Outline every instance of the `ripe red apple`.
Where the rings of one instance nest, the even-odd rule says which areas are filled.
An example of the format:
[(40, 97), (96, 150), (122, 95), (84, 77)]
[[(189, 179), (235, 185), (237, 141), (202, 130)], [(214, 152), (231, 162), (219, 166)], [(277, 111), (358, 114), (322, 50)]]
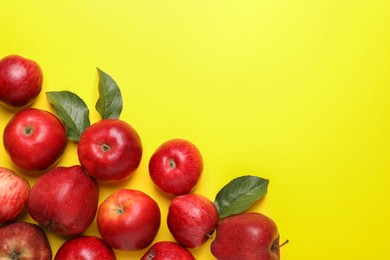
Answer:
[(138, 167), (140, 163), (142, 155), (142, 146), (140, 138), (136, 130), (125, 121), (117, 119), (104, 119), (88, 127), (82, 134), (78, 146), (78, 156), (81, 164), (90, 175), (101, 181), (120, 181), (129, 177)]
[(59, 159), (63, 153), (67, 143), (67, 139), (65, 127), (59, 119), (53, 114), (47, 111), (33, 108), (28, 108), (16, 113), (7, 124), (4, 130), (3, 137), (4, 146), (14, 163), (22, 169), (30, 171), (42, 171), (54, 165)]
[(152, 156), (149, 162), (149, 171), (151, 179), (160, 190), (171, 195), (182, 195), (191, 192), (197, 184), (203, 169), (203, 162), (201, 154), (197, 147), (192, 143), (186, 140), (180, 139), (173, 139), (167, 141), (157, 148), (157, 149)]
[(97, 218), (97, 223), (98, 229), (104, 241), (113, 248), (121, 250), (128, 250), (130, 251), (143, 249), (150, 245), (156, 236), (160, 226), (160, 220), (161, 216), (158, 204), (149, 196), (141, 191), (129, 189), (120, 189), (112, 194), (104, 200), (98, 209)]
[(218, 223), (219, 219), (218, 212), (214, 204), (207, 198), (198, 194), (187, 194), (174, 197), (169, 206), (167, 221), (168, 227), (171, 233), (177, 242), (188, 248), (195, 248), (202, 245), (210, 238)]
[(95, 236), (84, 235), (84, 236), (75, 237), (63, 243), (56, 253), (54, 260), (61, 260), (78, 259), (91, 260), (98, 259), (111, 260), (115, 260), (116, 256), (112, 248), (107, 245), (103, 240)]
[(221, 221), (216, 230), (216, 237), (211, 246), (211, 252), (217, 259), (224, 260), (250, 260), (254, 259), (263, 260), (280, 260), (280, 255), (279, 234), (276, 224), (271, 218), (259, 213), (243, 213), (238, 215), (234, 215), (226, 218)]
[(42, 228), (35, 224), (24, 222), (15, 222), (4, 226), (0, 228), (0, 259), (25, 259), (48, 260), (52, 260), (52, 250), (46, 235)]
[(28, 201), (28, 209), (30, 214), (33, 219), (43, 226), (45, 230), (54, 232), (61, 235), (75, 235), (84, 232), (91, 224), (96, 214), (98, 204), (99, 190), (98, 184), (94, 178), (86, 174), (81, 166), (78, 165), (69, 167), (57, 167), (40, 176), (32, 187)]
[(39, 94), (41, 92), (43, 80), (43, 74), (41, 69), (37, 62), (17, 55), (9, 55), (0, 60), (0, 102), (9, 107), (18, 108), (27, 106), (33, 102)]
[(1, 167), (0, 168), (0, 224), (12, 221), (16, 219), (22, 215), (25, 211), (27, 207), (27, 202), (30, 190), (30, 185), (28, 181), (24, 178), (14, 173), (12, 170)]
[(190, 253), (188, 249), (187, 249), (181, 245), (175, 242), (167, 241), (159, 241), (161, 242), (157, 242), (150, 247), (146, 253), (142, 256), (140, 260), (191, 260), (195, 260), (195, 257)]

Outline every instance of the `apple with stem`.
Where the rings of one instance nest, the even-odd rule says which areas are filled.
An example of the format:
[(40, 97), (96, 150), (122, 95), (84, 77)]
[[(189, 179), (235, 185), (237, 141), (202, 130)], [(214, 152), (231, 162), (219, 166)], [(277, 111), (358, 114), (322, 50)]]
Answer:
[(25, 211), (27, 207), (27, 202), (30, 191), (30, 185), (28, 181), (23, 177), (18, 175), (11, 170), (6, 168), (0, 167), (0, 224), (12, 221), (16, 219), (22, 215)]
[(31, 223), (25, 222), (14, 222), (0, 228), (0, 259), (25, 259), (48, 260), (52, 260), (52, 250), (46, 235), (40, 226)]
[(88, 260), (89, 259), (93, 259), (116, 260), (116, 255), (112, 248), (107, 245), (103, 240), (95, 236), (85, 235), (73, 238), (64, 242), (58, 250), (55, 256), (54, 260), (82, 259)]
[(207, 198), (199, 194), (185, 194), (173, 198), (169, 206), (167, 218), (167, 223), (169, 230), (177, 242), (188, 248), (195, 248), (201, 246), (210, 238), (218, 223), (219, 219), (218, 212), (213, 202), (212, 202)]
[(82, 133), (78, 146), (78, 155), (80, 163), (90, 175), (101, 181), (121, 181), (131, 176), (138, 167), (140, 163), (142, 155), (142, 145), (141, 140), (136, 130), (125, 121), (118, 119), (103, 119), (90, 126)]
[(181, 195), (186, 194), (192, 191), (198, 182), (203, 170), (203, 160), (199, 149), (192, 143), (183, 139), (171, 139), (159, 146), (150, 159), (149, 164), (149, 173), (152, 180), (159, 189), (164, 192), (171, 195)]
[(37, 171), (37, 172), (45, 170), (53, 166), (57, 162), (64, 152), (67, 142), (66, 129), (60, 120), (53, 114), (44, 110), (33, 108), (28, 108), (18, 112), (10, 119), (5, 128), (3, 134), (3, 141), (5, 149), (8, 153), (12, 161), (19, 167), (30, 172)]
[(0, 59), (0, 102), (6, 106), (12, 108), (19, 108), (27, 106), (34, 102), (41, 91), (43, 82), (43, 74), (41, 68), (38, 63), (33, 60), (17, 55), (9, 55)]
[(85, 173), (84, 169), (78, 165), (68, 167), (57, 167), (52, 169), (37, 179), (36, 183), (32, 187), (28, 201), (28, 209), (31, 217), (47, 230), (62, 235), (74, 235), (82, 233), (90, 226), (94, 219), (97, 211), (99, 194), (99, 188), (98, 184), (94, 178)]
[(274, 221), (269, 217), (257, 212), (251, 212), (230, 216), (222, 220), (217, 227), (215, 240), (211, 243), (211, 252), (218, 260), (250, 260), (254, 259), (263, 260), (280, 260), (280, 252), (279, 235), (277, 227)]
[(148, 195), (141, 191), (129, 189), (120, 189), (115, 192), (105, 199), (98, 208), (97, 219), (97, 224), (99, 232), (105, 242), (115, 249), (131, 251), (140, 250), (145, 248), (151, 244), (158, 232), (160, 225), (161, 214), (158, 204)]
[(175, 242), (169, 241), (159, 241), (152, 245), (147, 251), (141, 258), (140, 260), (191, 260), (195, 260), (195, 258), (188, 249), (187, 249), (181, 245)]

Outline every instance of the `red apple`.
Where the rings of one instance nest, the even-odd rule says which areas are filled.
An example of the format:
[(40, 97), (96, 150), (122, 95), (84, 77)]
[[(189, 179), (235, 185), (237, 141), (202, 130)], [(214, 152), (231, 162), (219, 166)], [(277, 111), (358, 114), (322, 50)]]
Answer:
[(4, 147), (9, 154), (13, 162), (22, 169), (30, 171), (42, 171), (54, 165), (59, 159), (63, 153), (67, 143), (67, 139), (65, 127), (59, 119), (53, 114), (47, 111), (33, 108), (27, 108), (15, 114), (7, 124), (4, 130), (3, 139)]
[(211, 236), (218, 223), (219, 219), (218, 212), (214, 204), (207, 198), (198, 194), (188, 194), (175, 197), (170, 203), (167, 218), (167, 222), (169, 230), (177, 242), (188, 248), (195, 248), (204, 244)]
[(43, 74), (41, 69), (37, 62), (17, 55), (9, 55), (0, 60), (0, 102), (9, 107), (18, 108), (27, 106), (33, 102), (39, 94), (41, 92), (43, 80)]
[(203, 162), (201, 154), (197, 147), (192, 143), (186, 140), (180, 139), (172, 139), (159, 146), (152, 156), (149, 162), (149, 171), (151, 179), (160, 190), (171, 195), (182, 195), (191, 192), (197, 184), (203, 169)]
[(88, 260), (102, 259), (107, 260), (115, 260), (116, 256), (112, 248), (107, 245), (103, 240), (95, 236), (84, 235), (84, 236), (75, 237), (63, 243), (57, 252), (54, 259), (57, 260), (67, 260), (71, 259)]
[(189, 250), (179, 244), (175, 242), (167, 241), (161, 241), (152, 245), (148, 250), (141, 258), (140, 260), (191, 260), (195, 260), (195, 258), (189, 251)]
[(24, 259), (47, 260), (52, 260), (52, 250), (46, 235), (44, 231), (38, 225), (30, 223), (24, 222), (15, 222), (4, 226), (0, 228), (0, 259)]
[(40, 177), (32, 187), (28, 201), (28, 209), (31, 217), (45, 228), (45, 230), (54, 232), (61, 235), (75, 235), (84, 232), (92, 223), (96, 214), (98, 204), (99, 190), (98, 184), (94, 178), (86, 174), (81, 166), (78, 165), (69, 167), (57, 167), (49, 171)]
[(221, 221), (216, 230), (216, 237), (211, 246), (211, 252), (218, 260), (250, 260), (254, 259), (263, 260), (279, 260), (280, 256), (279, 233), (276, 225), (272, 219), (260, 213), (243, 213), (238, 215), (234, 215), (226, 218)]
[(113, 248), (121, 250), (128, 250), (130, 251), (143, 249), (150, 245), (156, 236), (160, 226), (160, 210), (158, 204), (148, 195), (140, 191), (128, 189), (120, 189), (106, 198), (98, 208), (97, 219), (97, 223), (98, 229), (104, 241)]
[(28, 181), (24, 178), (14, 173), (12, 170), (1, 167), (0, 168), (0, 224), (12, 221), (16, 219), (22, 215), (25, 211), (27, 207), (27, 202), (30, 190), (30, 185)]
[(92, 125), (85, 130), (81, 136), (78, 146), (78, 156), (81, 164), (90, 175), (101, 181), (120, 181), (129, 177), (138, 167), (140, 163), (142, 155), (142, 146), (140, 138), (135, 129), (126, 122), (118, 119), (104, 119)]

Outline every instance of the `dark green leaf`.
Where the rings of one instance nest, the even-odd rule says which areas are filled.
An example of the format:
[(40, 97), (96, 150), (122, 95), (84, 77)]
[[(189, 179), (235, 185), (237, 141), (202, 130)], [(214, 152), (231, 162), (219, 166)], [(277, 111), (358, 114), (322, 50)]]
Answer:
[(256, 176), (242, 176), (234, 179), (224, 186), (218, 193), (214, 202), (217, 208), (220, 218), (225, 218), (231, 215), (242, 213), (255, 203), (266, 195), (268, 186), (269, 180), (261, 178)]
[(117, 119), (119, 118), (122, 110), (123, 104), (122, 96), (119, 88), (115, 81), (107, 74), (98, 68), (99, 80), (98, 88), (99, 92), (99, 98), (95, 106), (96, 109), (99, 113), (102, 119), (114, 118)]
[(67, 130), (67, 134), (68, 138), (75, 141), (79, 141), (80, 137), (83, 132), (90, 124), (89, 116), (89, 112), (88, 108), (83, 100), (77, 95), (69, 91), (55, 91), (46, 93), (48, 102), (54, 106), (57, 116), (62, 119), (66, 126)]

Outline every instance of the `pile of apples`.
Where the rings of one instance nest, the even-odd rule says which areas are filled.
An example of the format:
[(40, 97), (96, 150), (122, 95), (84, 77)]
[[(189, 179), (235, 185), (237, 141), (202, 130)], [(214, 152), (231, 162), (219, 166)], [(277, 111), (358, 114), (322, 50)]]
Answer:
[[(115, 250), (146, 250), (142, 259), (169, 260), (180, 259), (195, 259), (190, 249), (200, 247), (216, 233), (210, 249), (215, 258), (223, 260), (243, 260), (247, 259), (272, 260), (280, 259), (279, 233), (276, 225), (271, 218), (256, 212), (245, 212), (251, 205), (266, 194), (268, 180), (253, 176), (242, 176), (231, 181), (218, 193), (214, 202), (202, 195), (192, 193), (203, 172), (203, 160), (200, 151), (192, 142), (182, 139), (168, 140), (155, 150), (149, 161), (149, 176), (158, 189), (171, 197), (166, 222), (175, 241), (154, 241), (161, 224), (160, 208), (156, 201), (142, 191), (125, 188), (119, 189), (110, 195), (99, 205), (99, 182), (120, 182), (132, 176), (140, 164), (142, 156), (142, 141), (136, 130), (128, 123), (119, 118), (122, 108), (122, 99), (118, 86), (110, 76), (99, 69), (99, 99), (95, 105), (102, 119), (91, 125), (89, 121), (89, 112), (85, 103), (74, 93), (67, 91), (46, 92), (48, 102), (55, 108), (56, 113), (30, 107), (42, 90), (43, 74), (38, 62), (16, 55), (9, 55), (0, 60), (0, 101), (6, 108), (15, 112), (3, 131), (3, 145), (14, 165), (23, 174), (17, 174), (13, 170), (0, 166), (0, 258), (11, 259), (81, 259), (116, 259)], [(65, 150), (68, 139), (78, 143), (77, 153), (80, 164), (67, 167), (56, 165)], [(57, 252), (53, 253), (45, 232), (52, 232), (67, 239)], [(83, 234), (92, 223), (95, 217), (100, 237)], [(32, 188), (27, 179), (22, 175), (26, 173), (38, 176)], [(25, 214), (29, 214), (36, 223), (28, 223), (19, 219)]]

